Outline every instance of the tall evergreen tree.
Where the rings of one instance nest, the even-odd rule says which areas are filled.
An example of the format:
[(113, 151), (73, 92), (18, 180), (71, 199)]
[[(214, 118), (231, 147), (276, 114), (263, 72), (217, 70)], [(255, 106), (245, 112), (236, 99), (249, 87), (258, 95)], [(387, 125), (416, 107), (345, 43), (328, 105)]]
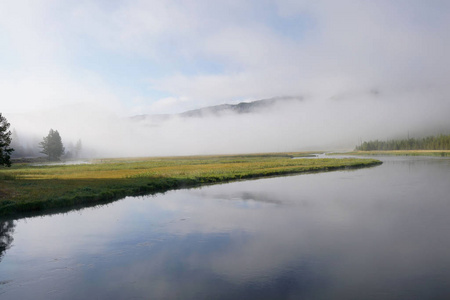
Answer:
[(15, 149), (9, 147), (9, 146), (11, 142), (11, 132), (9, 129), (10, 124), (8, 122), (6, 118), (2, 116), (1, 112), (0, 114), (0, 166), (5, 166), (9, 167), (11, 166), (11, 162), (10, 160), (11, 154), (14, 150)]
[(54, 161), (59, 160), (60, 158), (64, 153), (64, 149), (60, 135), (58, 131), (56, 130), (50, 129), (49, 134), (45, 137), (44, 137), (42, 142), (39, 144), (42, 149), (41, 153), (48, 155), (49, 160)]

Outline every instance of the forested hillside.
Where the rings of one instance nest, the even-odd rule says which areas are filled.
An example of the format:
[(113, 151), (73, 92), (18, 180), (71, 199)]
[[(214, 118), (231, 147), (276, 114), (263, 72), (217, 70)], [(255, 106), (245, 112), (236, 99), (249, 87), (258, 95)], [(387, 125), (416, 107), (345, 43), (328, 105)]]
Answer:
[(418, 139), (413, 138), (398, 140), (379, 141), (379, 140), (364, 142), (359, 146), (356, 146), (355, 150), (361, 151), (384, 150), (450, 150), (450, 135), (441, 135), (437, 136), (429, 136), (424, 138)]

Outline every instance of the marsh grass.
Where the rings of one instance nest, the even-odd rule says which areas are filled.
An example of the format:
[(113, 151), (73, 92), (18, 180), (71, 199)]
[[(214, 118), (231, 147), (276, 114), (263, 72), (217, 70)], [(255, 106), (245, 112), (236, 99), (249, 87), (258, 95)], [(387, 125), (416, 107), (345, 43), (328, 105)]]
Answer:
[(0, 180), (16, 180), (17, 176), (15, 173), (7, 173), (3, 174), (0, 174)]
[(310, 153), (277, 153), (271, 154), (212, 156), (133, 158), (110, 159), (94, 160), (91, 164), (38, 166), (27, 164), (14, 164), (13, 167), (0, 169), (0, 216), (19, 215), (24, 213), (45, 211), (56, 208), (90, 205), (112, 201), (128, 195), (141, 195), (167, 191), (168, 190), (244, 179), (301, 173), (370, 166), (379, 164), (379, 161), (370, 159), (292, 159), (292, 157), (306, 156)]

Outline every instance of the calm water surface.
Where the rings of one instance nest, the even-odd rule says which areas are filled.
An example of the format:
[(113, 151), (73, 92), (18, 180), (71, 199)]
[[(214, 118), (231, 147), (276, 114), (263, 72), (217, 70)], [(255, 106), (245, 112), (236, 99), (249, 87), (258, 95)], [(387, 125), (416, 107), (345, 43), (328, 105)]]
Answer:
[(106, 206), (57, 215), (24, 219), (2, 223), (2, 252), (0, 260), (0, 299), (450, 299), (450, 159), (393, 157), (383, 159), (384, 165), (366, 169), (264, 179), (169, 192), (162, 195), (143, 197), (129, 197)]

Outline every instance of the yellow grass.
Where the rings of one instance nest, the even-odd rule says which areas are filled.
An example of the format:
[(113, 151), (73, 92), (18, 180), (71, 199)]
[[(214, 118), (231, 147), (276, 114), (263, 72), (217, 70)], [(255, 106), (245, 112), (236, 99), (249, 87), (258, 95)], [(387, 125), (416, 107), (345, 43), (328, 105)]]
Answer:
[(300, 156), (306, 153), (272, 154), (177, 157), (112, 159), (94, 160), (91, 164), (73, 165), (59, 165), (39, 166), (27, 164), (17, 164), (10, 168), (0, 169), (0, 215), (12, 214), (30, 211), (37, 211), (60, 207), (70, 207), (74, 205), (94, 204), (99, 202), (110, 201), (128, 195), (135, 195), (158, 192), (170, 189), (243, 179), (308, 172), (360, 167), (375, 165), (381, 163), (377, 160), (363, 159), (292, 159), (292, 156)]

